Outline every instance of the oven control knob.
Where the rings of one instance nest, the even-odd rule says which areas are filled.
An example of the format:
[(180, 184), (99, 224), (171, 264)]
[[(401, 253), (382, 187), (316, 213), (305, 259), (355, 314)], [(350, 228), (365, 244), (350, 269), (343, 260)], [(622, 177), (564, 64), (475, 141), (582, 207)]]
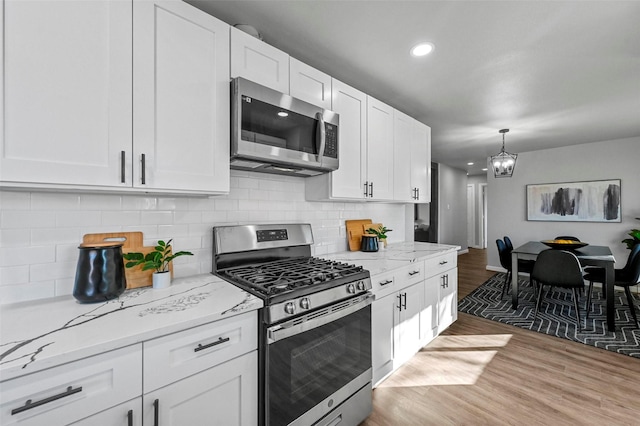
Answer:
[(300, 307), (303, 309), (308, 310), (310, 307), (310, 302), (308, 298), (306, 297), (305, 297), (300, 300)]
[(356, 292), (356, 288), (354, 284), (348, 284), (347, 287), (347, 292), (353, 294), (357, 293)]
[(285, 312), (290, 315), (294, 314), (295, 312), (295, 306), (293, 302), (287, 302), (284, 307)]
[(357, 289), (360, 291), (362, 291), (366, 290), (365, 285), (363, 281), (358, 281), (357, 285)]

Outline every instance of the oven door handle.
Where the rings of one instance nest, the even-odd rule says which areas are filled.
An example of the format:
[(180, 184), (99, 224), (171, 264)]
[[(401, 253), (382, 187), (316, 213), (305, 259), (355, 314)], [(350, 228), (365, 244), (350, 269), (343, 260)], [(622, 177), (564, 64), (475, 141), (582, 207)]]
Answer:
[(302, 333), (311, 329), (319, 327), (349, 315), (373, 303), (375, 296), (371, 293), (366, 293), (350, 300), (355, 300), (354, 303), (338, 310), (332, 310), (331, 306), (319, 310), (319, 311), (312, 313), (311, 318), (305, 320), (304, 317), (298, 318), (267, 328), (267, 343), (271, 344), (283, 339)]

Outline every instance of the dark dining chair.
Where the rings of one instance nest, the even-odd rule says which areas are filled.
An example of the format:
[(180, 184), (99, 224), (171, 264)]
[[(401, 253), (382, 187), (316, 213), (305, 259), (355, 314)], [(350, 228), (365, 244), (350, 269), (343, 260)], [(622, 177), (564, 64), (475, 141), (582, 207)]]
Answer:
[(506, 246), (509, 251), (512, 251), (514, 247), (510, 238), (511, 237), (505, 236), (504, 235), (503, 239)]
[(574, 236), (557, 236), (556, 235), (555, 240), (569, 240), (579, 242), (581, 242), (580, 239)]
[(555, 286), (572, 290), (574, 305), (576, 312), (578, 330), (581, 330), (581, 322), (578, 304), (578, 294), (577, 290), (584, 286), (584, 282), (580, 263), (576, 255), (568, 251), (561, 250), (549, 249), (541, 252), (538, 256), (531, 275), (531, 279), (536, 282), (538, 292), (535, 309), (534, 322), (535, 322), (542, 300), (545, 285), (549, 286), (551, 291)]
[[(637, 326), (639, 326), (633, 298), (630, 287), (640, 283), (640, 243), (637, 243), (632, 249), (623, 268), (614, 270), (614, 286), (623, 287), (625, 292), (632, 316)], [(584, 277), (585, 280), (589, 281), (589, 285), (587, 295), (587, 307), (590, 307), (593, 285), (594, 282), (603, 283), (603, 294), (604, 292), (605, 270), (602, 268), (589, 268), (590, 270)], [(591, 309), (587, 309), (587, 319)]]
[[(509, 249), (503, 240), (497, 238), (496, 242), (498, 250), (499, 258), (502, 267), (507, 270), (507, 273), (503, 285), (501, 296), (503, 299), (505, 292), (507, 292), (510, 285), (512, 273), (512, 257), (511, 255), (512, 249)], [(518, 272), (530, 274), (533, 268), (534, 261), (526, 261), (520, 260), (518, 264)]]

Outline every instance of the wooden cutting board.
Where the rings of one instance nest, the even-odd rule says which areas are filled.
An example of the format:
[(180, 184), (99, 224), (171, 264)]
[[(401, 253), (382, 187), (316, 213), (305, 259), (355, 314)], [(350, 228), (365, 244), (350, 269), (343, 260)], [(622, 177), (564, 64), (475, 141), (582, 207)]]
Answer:
[[(83, 244), (114, 242), (122, 242), (122, 253), (140, 252), (145, 255), (153, 251), (155, 246), (143, 246), (143, 232), (117, 232), (115, 233), (107, 233), (85, 234), (83, 237)], [(143, 271), (141, 265), (131, 268), (125, 268), (125, 273), (127, 284), (126, 289), (143, 287), (152, 285), (152, 275), (154, 270)], [(171, 262), (168, 267), (173, 278), (173, 268)]]
[(371, 219), (362, 219), (358, 220), (349, 220), (345, 221), (346, 226), (346, 230), (349, 248), (350, 251), (359, 251), (361, 247), (361, 242), (364, 229), (368, 228), (372, 221)]

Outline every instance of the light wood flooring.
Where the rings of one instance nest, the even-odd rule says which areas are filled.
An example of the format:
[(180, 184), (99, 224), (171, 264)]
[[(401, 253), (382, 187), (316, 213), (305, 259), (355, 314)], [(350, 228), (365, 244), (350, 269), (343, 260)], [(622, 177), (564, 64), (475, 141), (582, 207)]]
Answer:
[[(456, 322), (373, 391), (373, 413), (360, 426), (412, 425), (640, 425), (640, 359), (510, 326), (461, 313)], [(459, 256), (459, 298), (463, 298), (494, 273), (486, 270), (486, 250), (470, 249), (470, 253)]]

